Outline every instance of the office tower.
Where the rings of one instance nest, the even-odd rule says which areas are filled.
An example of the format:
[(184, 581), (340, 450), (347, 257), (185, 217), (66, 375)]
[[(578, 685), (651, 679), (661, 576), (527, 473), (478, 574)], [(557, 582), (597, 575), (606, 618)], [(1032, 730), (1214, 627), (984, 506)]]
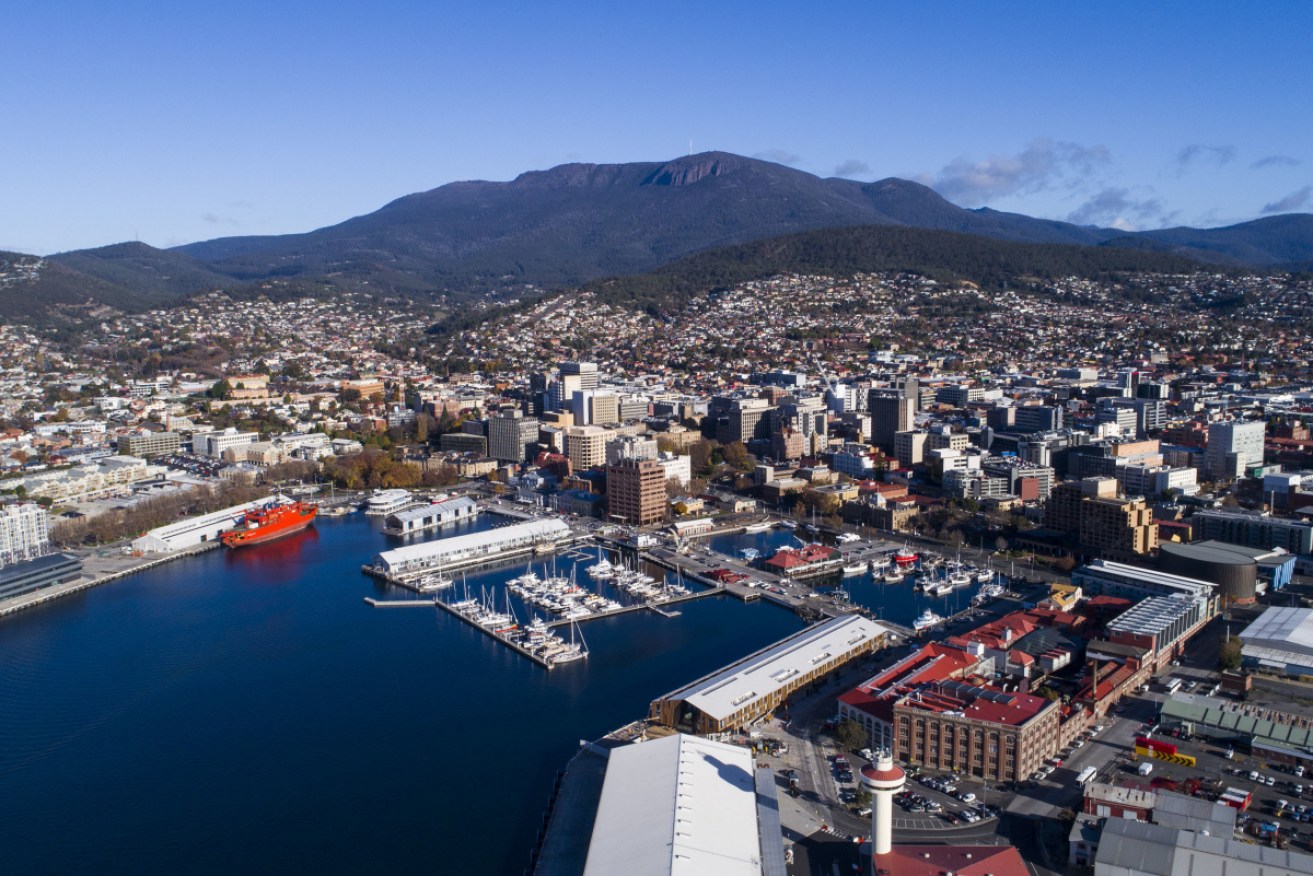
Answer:
[(631, 524), (641, 526), (660, 524), (665, 518), (665, 491), (666, 477), (664, 467), (654, 459), (621, 459), (607, 468), (607, 492), (610, 518)]
[(488, 455), (495, 459), (507, 462), (523, 462), (529, 458), (532, 446), (538, 442), (539, 421), (534, 417), (525, 417), (521, 410), (515, 409), (496, 413), (488, 418)]
[(1205, 467), (1208, 477), (1215, 480), (1230, 481), (1242, 476), (1248, 467), (1262, 463), (1265, 431), (1265, 423), (1261, 421), (1229, 421), (1210, 424), (1205, 452)]

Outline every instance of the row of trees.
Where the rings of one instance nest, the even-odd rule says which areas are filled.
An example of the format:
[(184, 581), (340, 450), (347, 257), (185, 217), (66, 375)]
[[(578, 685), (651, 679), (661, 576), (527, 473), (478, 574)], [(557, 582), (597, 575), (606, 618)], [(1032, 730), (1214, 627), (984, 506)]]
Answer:
[(348, 455), (331, 459), (324, 464), (323, 474), (339, 486), (348, 489), (354, 489), (436, 487), (454, 484), (459, 478), (454, 467), (446, 464), (424, 468), (413, 462), (393, 459), (390, 455), (376, 450), (367, 450), (362, 453)]
[(51, 528), (51, 542), (55, 547), (63, 549), (89, 544), (102, 544), (140, 535), (148, 530), (174, 522), (183, 517), (208, 513), (257, 499), (267, 494), (267, 489), (242, 482), (224, 482), (217, 485), (153, 498), (91, 517), (58, 518)]

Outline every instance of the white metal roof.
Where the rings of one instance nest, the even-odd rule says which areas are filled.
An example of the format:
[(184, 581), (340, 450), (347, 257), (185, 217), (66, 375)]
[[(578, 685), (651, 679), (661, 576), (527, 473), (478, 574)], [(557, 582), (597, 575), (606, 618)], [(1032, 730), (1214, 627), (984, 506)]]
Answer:
[(583, 876), (761, 876), (761, 867), (753, 756), (748, 749), (681, 734), (620, 748), (611, 751)]
[(489, 530), (444, 538), (381, 552), (376, 559), (388, 567), (395, 567), (419, 560), (439, 561), (446, 556), (461, 554), (526, 538), (550, 540), (567, 535), (570, 531), (569, 526), (557, 518), (542, 518), (504, 526)]
[(1239, 634), (1247, 654), (1252, 649), (1261, 649), (1305, 657), (1303, 661), (1289, 659), (1285, 662), (1308, 662), (1308, 658), (1313, 658), (1313, 609), (1290, 607), (1270, 607)]
[(389, 516), (400, 522), (412, 520), (418, 520), (443, 514), (456, 513), (476, 505), (475, 501), (467, 497), (458, 497), (451, 499), (395, 512)]
[(771, 694), (798, 676), (812, 671), (823, 664), (867, 645), (887, 632), (887, 627), (858, 615), (844, 615), (805, 629), (711, 675), (707, 676), (668, 696), (682, 699), (716, 720), (724, 720), (749, 703)]

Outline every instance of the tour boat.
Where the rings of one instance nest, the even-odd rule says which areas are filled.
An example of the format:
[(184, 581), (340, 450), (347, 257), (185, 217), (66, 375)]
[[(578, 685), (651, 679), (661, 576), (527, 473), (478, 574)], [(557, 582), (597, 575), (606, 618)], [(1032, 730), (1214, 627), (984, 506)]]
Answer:
[(927, 608), (913, 623), (913, 628), (918, 632), (935, 626), (943, 622), (944, 619)]

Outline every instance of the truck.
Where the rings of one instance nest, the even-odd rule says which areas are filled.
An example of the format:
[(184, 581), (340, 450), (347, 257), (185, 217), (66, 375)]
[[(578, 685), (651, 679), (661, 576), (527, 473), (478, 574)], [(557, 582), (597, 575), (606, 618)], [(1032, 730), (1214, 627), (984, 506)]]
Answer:
[(1182, 680), (1179, 678), (1173, 677), (1166, 680), (1163, 685), (1165, 690), (1169, 694), (1173, 694), (1182, 686)]
[(1150, 761), (1145, 761), (1140, 763), (1137, 769), (1138, 776), (1147, 776), (1153, 771), (1153, 765)]
[(1082, 770), (1078, 775), (1076, 780), (1078, 785), (1083, 787), (1095, 778), (1097, 774), (1097, 769), (1093, 765)]

